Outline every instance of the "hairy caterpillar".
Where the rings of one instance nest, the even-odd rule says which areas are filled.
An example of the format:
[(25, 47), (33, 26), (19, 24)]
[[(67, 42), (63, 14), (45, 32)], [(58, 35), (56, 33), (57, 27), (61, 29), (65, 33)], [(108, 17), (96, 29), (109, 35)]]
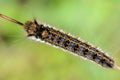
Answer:
[(29, 21), (25, 22), (25, 24), (22, 23), (6, 16), (2, 14), (0, 14), (0, 18), (1, 17), (15, 23), (20, 25), (23, 26), (28, 35), (28, 37), (29, 37), (38, 41), (45, 41), (43, 42), (48, 43), (57, 47), (61, 48), (70, 52), (71, 52), (76, 55), (81, 56), (88, 59), (89, 60), (90, 60), (104, 67), (109, 68), (116, 68), (120, 69), (119, 66), (116, 65), (113, 59), (108, 56), (102, 51), (96, 48), (88, 43), (85, 42), (71, 35), (64, 32), (51, 27), (48, 25), (42, 24), (44, 23), (38, 23), (34, 18), (34, 21)]

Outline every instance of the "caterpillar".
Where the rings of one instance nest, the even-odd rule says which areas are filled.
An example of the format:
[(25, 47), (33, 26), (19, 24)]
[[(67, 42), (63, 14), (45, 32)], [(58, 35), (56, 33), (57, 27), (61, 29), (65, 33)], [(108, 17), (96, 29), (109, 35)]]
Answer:
[(70, 52), (73, 54), (80, 56), (96, 63), (106, 68), (115, 68), (120, 69), (120, 67), (116, 65), (114, 60), (110, 57), (107, 55), (106, 54), (106, 53), (99, 49), (84, 41), (64, 32), (64, 31), (59, 30), (52, 27), (43, 23), (37, 23), (39, 22), (35, 19), (32, 21), (26, 21), (24, 24), (16, 20), (2, 14), (0, 14), (0, 17), (8, 20), (15, 23), (20, 25), (23, 26), (24, 30), (27, 32), (27, 36), (30, 38), (35, 40), (38, 41), (44, 42), (49, 44), (60, 48)]

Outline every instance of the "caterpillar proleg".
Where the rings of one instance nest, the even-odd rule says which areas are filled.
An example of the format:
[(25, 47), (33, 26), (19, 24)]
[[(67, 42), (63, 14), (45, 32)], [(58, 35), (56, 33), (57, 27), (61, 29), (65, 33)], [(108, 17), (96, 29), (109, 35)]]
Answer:
[(84, 41), (73, 36), (64, 32), (65, 31), (58, 30), (50, 26), (43, 23), (38, 23), (38, 22), (35, 18), (33, 21), (29, 21), (25, 22), (25, 24), (22, 23), (13, 19), (2, 14), (0, 14), (0, 17), (8, 20), (15, 23), (20, 25), (23, 26), (24, 30), (27, 32), (28, 37), (29, 37), (36, 40), (37, 41), (42, 41), (44, 42), (52, 45), (63, 49), (73, 53), (73, 54), (83, 57), (96, 63), (104, 67), (109, 68), (115, 68), (120, 69), (120, 67), (115, 64), (114, 60), (107, 55), (106, 54), (106, 53), (99, 49), (86, 42), (84, 42)]

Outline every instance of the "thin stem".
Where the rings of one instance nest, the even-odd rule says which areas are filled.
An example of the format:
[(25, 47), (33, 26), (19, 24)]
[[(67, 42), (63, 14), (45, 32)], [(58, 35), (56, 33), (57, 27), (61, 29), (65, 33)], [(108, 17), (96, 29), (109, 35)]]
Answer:
[(12, 22), (13, 22), (22, 26), (24, 25), (24, 24), (16, 20), (9, 17), (2, 14), (0, 14), (0, 17)]
[(119, 70), (120, 70), (120, 66), (119, 66), (115, 64), (115, 66), (114, 67)]

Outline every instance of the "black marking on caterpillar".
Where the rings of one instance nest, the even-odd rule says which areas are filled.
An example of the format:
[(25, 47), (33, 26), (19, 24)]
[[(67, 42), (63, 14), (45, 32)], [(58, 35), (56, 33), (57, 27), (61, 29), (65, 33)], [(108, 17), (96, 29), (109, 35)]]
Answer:
[(119, 66), (115, 65), (115, 64), (114, 60), (105, 54), (104, 52), (97, 48), (84, 41), (77, 38), (60, 30), (58, 30), (42, 23), (38, 23), (34, 18), (34, 21), (28, 21), (24, 24), (20, 22), (6, 16), (2, 14), (0, 14), (0, 18), (1, 17), (8, 20), (20, 25), (24, 26), (24, 28), (26, 31), (28, 35), (28, 37), (32, 38), (38, 41), (42, 41), (44, 42), (52, 45), (63, 49), (68, 51), (71, 52), (76, 55), (81, 56), (98, 64), (102, 66), (107, 68), (111, 68), (115, 67), (119, 69), (120, 69)]

